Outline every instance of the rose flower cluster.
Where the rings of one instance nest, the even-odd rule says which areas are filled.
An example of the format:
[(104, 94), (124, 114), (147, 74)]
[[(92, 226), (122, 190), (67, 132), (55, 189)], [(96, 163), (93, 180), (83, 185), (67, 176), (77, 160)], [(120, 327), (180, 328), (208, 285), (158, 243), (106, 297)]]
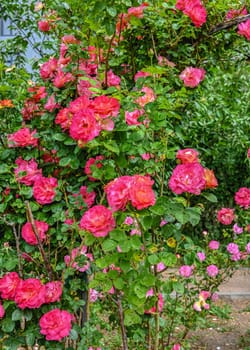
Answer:
[(174, 169), (169, 181), (169, 186), (172, 191), (177, 194), (181, 194), (185, 192), (191, 193), (197, 195), (201, 194), (201, 191), (207, 188), (213, 188), (217, 187), (218, 183), (213, 171), (203, 167), (199, 162), (198, 156), (198, 152), (196, 150), (187, 148), (188, 149), (178, 150), (176, 157), (181, 163)]

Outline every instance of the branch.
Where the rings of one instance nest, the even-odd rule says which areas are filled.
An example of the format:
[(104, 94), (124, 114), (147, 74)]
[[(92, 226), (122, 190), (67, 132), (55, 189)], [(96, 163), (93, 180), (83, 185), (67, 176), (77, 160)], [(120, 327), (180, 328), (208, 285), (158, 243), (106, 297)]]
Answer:
[(25, 201), (26, 209), (28, 218), (30, 223), (31, 223), (33, 231), (36, 237), (38, 243), (38, 247), (44, 261), (45, 265), (49, 278), (50, 281), (54, 280), (53, 279), (53, 273), (52, 268), (49, 261), (43, 248), (42, 242), (41, 242), (39, 234), (36, 227), (34, 218), (31, 210), (30, 205), (28, 201)]
[(230, 28), (237, 24), (239, 24), (249, 19), (250, 19), (250, 14), (246, 14), (248, 15), (240, 16), (239, 16), (233, 19), (228, 20), (217, 25), (210, 30), (208, 34), (211, 35), (217, 32), (221, 31), (225, 29)]

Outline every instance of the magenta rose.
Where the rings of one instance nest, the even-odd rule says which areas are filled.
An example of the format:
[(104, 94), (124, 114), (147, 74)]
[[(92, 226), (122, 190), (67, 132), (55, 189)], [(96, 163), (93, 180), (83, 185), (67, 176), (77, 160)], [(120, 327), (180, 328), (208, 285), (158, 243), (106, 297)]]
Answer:
[(212, 264), (213, 265), (209, 265), (206, 270), (207, 270), (207, 274), (211, 277), (216, 277), (218, 275), (219, 271), (217, 266)]
[(49, 178), (45, 177), (39, 177), (35, 182), (33, 186), (33, 195), (36, 201), (40, 204), (47, 204), (51, 203), (54, 199), (56, 192), (55, 190), (58, 185), (58, 182), (56, 178), (52, 177)]
[(45, 303), (52, 303), (60, 300), (62, 293), (62, 282), (58, 281), (53, 281), (45, 284)]
[(184, 69), (180, 75), (180, 79), (183, 80), (185, 86), (193, 88), (197, 86), (205, 77), (205, 70), (201, 68), (188, 67)]
[(113, 211), (124, 210), (130, 198), (129, 195), (129, 189), (131, 184), (132, 178), (131, 176), (122, 176), (118, 178), (117, 178), (110, 182), (105, 186), (105, 191), (107, 196), (107, 200), (109, 205), (112, 209)]
[(238, 25), (238, 34), (244, 36), (249, 40), (250, 40), (250, 19), (246, 20), (248, 21), (243, 22)]
[(233, 221), (235, 217), (234, 214), (234, 209), (226, 208), (222, 208), (222, 209), (218, 211), (217, 216), (218, 221), (224, 225), (230, 225)]
[(115, 225), (115, 220), (113, 217), (111, 210), (102, 205), (96, 205), (91, 208), (85, 212), (80, 222), (80, 228), (81, 228), (88, 231), (94, 235), (92, 236), (99, 237), (104, 237), (108, 235), (108, 233), (114, 229), (116, 224)]
[(28, 128), (22, 128), (15, 132), (16, 133), (10, 134), (8, 136), (8, 143), (9, 147), (25, 147), (30, 146), (34, 147), (38, 145), (38, 137), (37, 139), (34, 135), (36, 134), (36, 130), (32, 131)]
[(220, 246), (220, 243), (217, 241), (213, 240), (209, 242), (209, 245), (208, 245), (211, 250), (218, 250)]
[(5, 313), (5, 310), (1, 302), (0, 303), (0, 319), (4, 317)]
[(92, 176), (93, 169), (96, 167), (98, 169), (102, 167), (103, 166), (101, 161), (104, 159), (104, 156), (100, 155), (93, 158), (89, 158), (86, 163), (85, 166), (84, 171), (85, 173), (88, 177), (90, 181), (96, 181), (97, 179)]
[[(37, 237), (36, 236), (33, 230), (32, 225), (30, 222), (28, 222), (23, 225), (21, 232), (22, 237), (28, 244), (33, 245), (37, 245), (38, 243)], [(48, 231), (49, 227), (49, 226), (46, 222), (40, 221), (35, 220), (35, 224), (37, 231), (38, 236), (41, 242), (45, 240), (46, 238), (46, 234), (44, 234)]]
[(181, 194), (184, 192), (192, 193), (198, 195), (200, 194), (203, 189), (205, 189), (206, 183), (204, 172), (204, 168), (198, 163), (188, 163), (186, 164), (181, 164), (177, 165), (172, 174), (169, 181), (169, 186), (172, 191), (177, 194)]
[(132, 204), (136, 209), (141, 210), (150, 206), (154, 205), (156, 200), (154, 190), (153, 192), (152, 186), (154, 182), (149, 176), (135, 175), (132, 178), (131, 185), (129, 189), (129, 193), (130, 199)]
[(193, 272), (193, 267), (188, 265), (183, 265), (179, 268), (179, 272), (182, 277), (186, 277), (187, 278), (191, 276)]
[(46, 336), (46, 340), (50, 340), (59, 341), (70, 334), (70, 329), (71, 331), (72, 326), (71, 322), (74, 320), (74, 316), (67, 311), (56, 308), (48, 312), (41, 317), (39, 322), (40, 328), (40, 333)]
[(42, 170), (38, 169), (38, 165), (36, 161), (33, 159), (27, 161), (19, 157), (15, 162), (18, 167), (14, 170), (15, 175), (17, 181), (24, 184), (28, 186), (33, 185), (34, 181), (42, 175)]
[(15, 297), (15, 301), (19, 308), (23, 309), (26, 308), (38, 308), (43, 304), (45, 303), (45, 287), (41, 282), (39, 279), (31, 278), (25, 280), (21, 280), (17, 287)]
[(243, 209), (248, 209), (250, 206), (250, 189), (246, 187), (241, 187), (236, 193), (234, 197), (236, 204), (240, 205), (238, 206), (245, 208)]
[(15, 299), (16, 290), (21, 280), (17, 273), (15, 272), (10, 272), (6, 274), (1, 278), (0, 279), (0, 294), (2, 299), (13, 300)]

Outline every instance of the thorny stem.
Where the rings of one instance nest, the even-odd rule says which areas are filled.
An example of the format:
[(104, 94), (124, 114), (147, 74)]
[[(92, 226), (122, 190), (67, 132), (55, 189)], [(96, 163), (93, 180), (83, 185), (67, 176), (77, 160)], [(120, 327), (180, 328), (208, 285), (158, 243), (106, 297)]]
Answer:
[(27, 213), (28, 218), (31, 224), (38, 243), (39, 250), (41, 254), (44, 261), (45, 265), (49, 278), (50, 281), (54, 280), (53, 279), (53, 273), (51, 265), (46, 255), (38, 233), (37, 228), (35, 224), (34, 218), (31, 210), (30, 205), (28, 201), (25, 201), (25, 202)]
[(126, 331), (124, 323), (124, 314), (121, 300), (121, 296), (119, 295), (118, 294), (117, 302), (119, 315), (120, 321), (121, 332), (122, 336), (123, 350), (128, 350), (128, 346), (127, 339)]

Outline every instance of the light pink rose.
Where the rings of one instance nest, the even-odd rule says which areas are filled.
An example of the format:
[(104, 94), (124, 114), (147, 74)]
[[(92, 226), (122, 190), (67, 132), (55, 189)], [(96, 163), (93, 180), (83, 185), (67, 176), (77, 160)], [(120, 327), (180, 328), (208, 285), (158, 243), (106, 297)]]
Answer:
[(199, 85), (199, 84), (205, 77), (205, 70), (201, 68), (200, 68), (189, 67), (185, 68), (179, 76), (181, 80), (183, 80), (185, 86), (193, 88)]
[(187, 278), (191, 276), (193, 272), (193, 267), (188, 265), (182, 265), (179, 269), (179, 273), (182, 277), (186, 277)]
[(234, 218), (235, 220), (234, 209), (227, 208), (223, 208), (218, 211), (217, 216), (218, 221), (224, 225), (229, 225), (233, 222)]
[(220, 243), (217, 241), (214, 240), (210, 241), (208, 245), (211, 250), (218, 250), (220, 246)]
[(81, 228), (88, 231), (94, 235), (92, 236), (99, 237), (104, 237), (108, 235), (108, 233), (114, 229), (116, 224), (115, 225), (115, 220), (113, 217), (111, 210), (102, 205), (96, 205), (86, 211), (81, 219), (80, 224), (80, 228)]
[(45, 287), (41, 282), (39, 279), (31, 278), (25, 280), (21, 280), (16, 288), (15, 301), (19, 308), (23, 309), (26, 308), (40, 308), (41, 305), (45, 303)]
[(144, 114), (144, 110), (143, 109), (139, 110), (137, 109), (131, 112), (125, 111), (125, 120), (128, 125), (140, 125), (143, 123), (140, 121), (138, 121), (138, 118)]
[[(36, 236), (33, 230), (32, 225), (30, 222), (26, 222), (22, 227), (21, 233), (22, 237), (28, 244), (33, 245), (37, 245), (38, 243), (37, 237)], [(38, 236), (41, 242), (43, 242), (46, 238), (46, 234), (44, 234), (48, 231), (49, 227), (49, 226), (46, 222), (40, 221), (35, 220), (35, 225), (37, 230)]]
[(144, 93), (144, 95), (137, 98), (135, 102), (141, 106), (142, 108), (147, 104), (154, 101), (156, 98), (155, 94), (154, 93), (153, 89), (152, 89), (148, 87), (143, 87), (140, 91)]
[(1, 278), (0, 279), (0, 294), (2, 299), (13, 300), (15, 299), (15, 296), (17, 287), (21, 280), (19, 276), (16, 272), (8, 272)]
[(169, 186), (172, 191), (177, 194), (181, 194), (184, 192), (192, 193), (198, 195), (200, 194), (203, 189), (205, 189), (206, 181), (204, 175), (204, 168), (198, 163), (188, 163), (186, 164), (181, 164), (177, 165), (172, 174), (169, 181)]
[(60, 300), (62, 293), (62, 282), (60, 281), (52, 281), (45, 284), (45, 303), (51, 303), (55, 302), (60, 301)]
[(56, 178), (52, 177), (49, 178), (45, 177), (40, 177), (34, 182), (33, 189), (33, 195), (36, 201), (40, 204), (47, 204), (52, 203), (56, 194), (56, 189), (58, 185), (58, 182)]
[(58, 61), (57, 59), (52, 57), (46, 62), (41, 65), (40, 70), (40, 75), (43, 80), (45, 80), (52, 79), (55, 75), (56, 70), (57, 72), (58, 65)]
[(74, 316), (67, 311), (56, 308), (48, 312), (41, 317), (39, 322), (40, 328), (40, 333), (46, 336), (46, 340), (50, 340), (59, 341), (70, 334), (70, 333), (72, 326), (71, 322), (74, 320)]

